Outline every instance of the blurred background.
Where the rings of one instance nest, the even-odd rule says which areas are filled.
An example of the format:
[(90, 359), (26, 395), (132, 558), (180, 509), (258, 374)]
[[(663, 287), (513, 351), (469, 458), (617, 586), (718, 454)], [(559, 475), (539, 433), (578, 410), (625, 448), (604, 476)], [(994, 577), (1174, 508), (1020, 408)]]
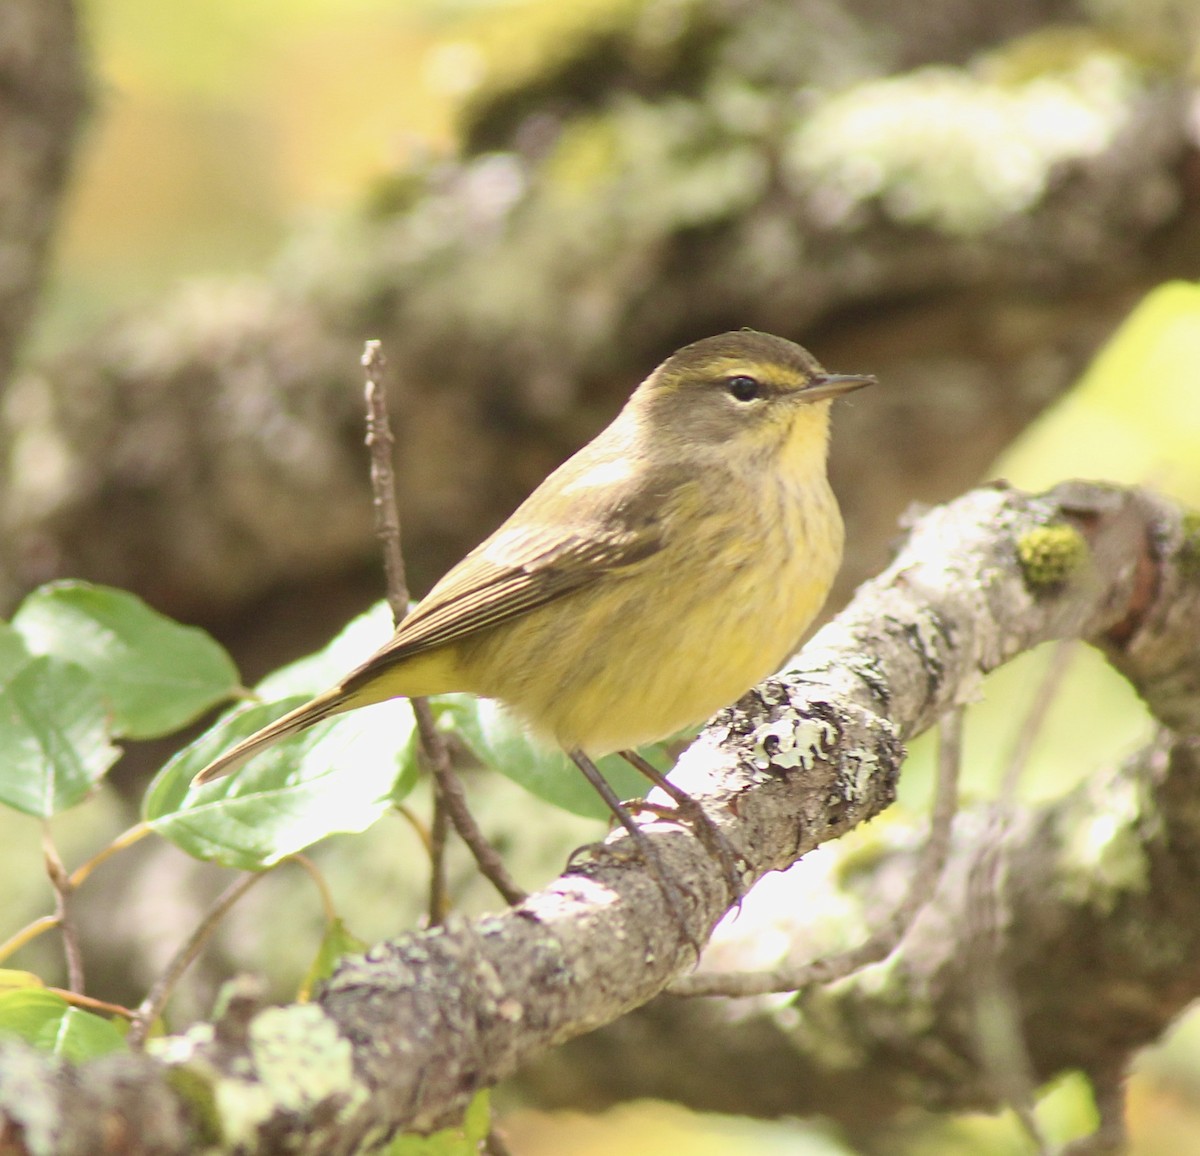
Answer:
[[(544, 474), (604, 424), (644, 373), (680, 343), (745, 324), (801, 340), (833, 371), (876, 373), (883, 385), (838, 410), (832, 471), (849, 527), (846, 569), (832, 608), (889, 556), (905, 512), (997, 475), (1036, 489), (1073, 475), (1145, 483), (1200, 505), (1200, 168), (1196, 82), (1200, 5), (1189, 0), (931, 0), (906, 12), (876, 0), (228, 0), (6, 0), (0, 12), (0, 63), (28, 99), (0, 107), (0, 371), (1, 597), (7, 613), (35, 585), (65, 574), (132, 588), (161, 610), (212, 629), (237, 656), (247, 682), (323, 642), (383, 589), (371, 531), (357, 359), (364, 338), (380, 337), (388, 354), (409, 573), (417, 593), (497, 523)], [(1006, 1118), (963, 1118), (857, 1141), (833, 1124), (756, 1122), (647, 1101), (588, 1116), (538, 1107), (572, 1098), (536, 1079), (502, 1097), (512, 1147), (521, 1155), (679, 1149), (696, 1153), (1025, 1152), (1019, 1131)], [(1051, 797), (1144, 743), (1151, 725), (1129, 689), (1095, 656), (1080, 650), (1025, 779), (1029, 798)], [(130, 877), (103, 883), (136, 926), (97, 934), (98, 983), (141, 983), (193, 914), (163, 915), (164, 894), (206, 896), (212, 884), (160, 848)], [(1192, 1017), (1139, 1064), (1130, 1105), (1137, 1154), (1200, 1152), (1200, 1021)], [(414, 885), (416, 844), (393, 828), (326, 851), (353, 929), (368, 940), (397, 930), (395, 892)], [(977, 799), (992, 793), (1049, 657), (1034, 653), (996, 674), (969, 720), (968, 792)], [(140, 787), (168, 750), (152, 743), (126, 757), (103, 797), (64, 825), (62, 845), (80, 855), (129, 822)], [(13, 926), (46, 908), (34, 824), (1, 816)], [(302, 964), (274, 958), (254, 912), (286, 902), (315, 927), (311, 898), (265, 887), (234, 931), (230, 960), (272, 970), (284, 990)], [(594, 829), (554, 815), (552, 837), (512, 849), (533, 886)], [(1091, 1108), (1082, 1079), (1048, 1088), (1040, 1107), (1051, 1134), (1083, 1131)], [(860, 840), (924, 814), (930, 755), (916, 744), (898, 807)], [(527, 805), (508, 785), (471, 785), (509, 815)]]

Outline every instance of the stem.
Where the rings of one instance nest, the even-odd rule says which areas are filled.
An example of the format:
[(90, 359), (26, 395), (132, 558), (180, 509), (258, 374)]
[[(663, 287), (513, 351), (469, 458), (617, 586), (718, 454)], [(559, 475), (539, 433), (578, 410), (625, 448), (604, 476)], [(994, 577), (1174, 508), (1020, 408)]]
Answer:
[(152, 829), (147, 823), (142, 822), (135, 825), (118, 836), (103, 849), (75, 869), (70, 876), (71, 888), (78, 888), (90, 875), (93, 871), (115, 854), (129, 847), (151, 833)]
[(135, 1012), (127, 1038), (130, 1047), (136, 1049), (142, 1046), (153, 1023), (159, 1018), (177, 983), (211, 937), (220, 921), (232, 906), (268, 872), (250, 872), (230, 885), (218, 898), (197, 927), (176, 953), (165, 970)]
[(46, 990), (58, 995), (70, 1004), (87, 1010), (109, 1015), (121, 1017), (131, 1021), (135, 1018), (135, 1012), (126, 1007), (56, 987), (48, 987)]
[(337, 920), (338, 916), (336, 904), (331, 890), (321, 871), (309, 857), (303, 854), (297, 853), (287, 856), (287, 861), (294, 862), (306, 872), (318, 890), (326, 922), (331, 924)]
[[(367, 428), (366, 442), (370, 452), (372, 488), (376, 530), (383, 551), (388, 600), (397, 629), (407, 613), (409, 598), (401, 545), (401, 529), (392, 461), (394, 442), (382, 379), (386, 364), (379, 341), (367, 341), (362, 358), (366, 378)], [(448, 749), (437, 728), (427, 701), (418, 697), (410, 700), (416, 719), (421, 748), (435, 783), (435, 829), (439, 800), (482, 871), (509, 904), (519, 903), (526, 895), (510, 877), (497, 852), (487, 842), (469, 812), (462, 787), (453, 772)], [(441, 882), (431, 881), (430, 921), (438, 924), (445, 901), (444, 867), (435, 860), (445, 840), (431, 839), (432, 876), (441, 878)]]
[(449, 829), (449, 813), (444, 793), (441, 789), (439, 779), (434, 775), (433, 808), (429, 834), (430, 875), (429, 882), (428, 919), (430, 927), (443, 924), (450, 908), (446, 867), (446, 846)]
[(60, 921), (58, 915), (47, 915), (38, 918), (17, 932), (0, 946), (0, 963), (7, 961), (9, 957), (41, 935), (58, 926)]
[(48, 822), (43, 824), (42, 841), (44, 860), (48, 876), (55, 893), (56, 907), (55, 917), (61, 930), (68, 977), (68, 988), (73, 992), (82, 993), (84, 988), (83, 960), (77, 928), (71, 912), (71, 901), (74, 890), (69, 876), (54, 845)]

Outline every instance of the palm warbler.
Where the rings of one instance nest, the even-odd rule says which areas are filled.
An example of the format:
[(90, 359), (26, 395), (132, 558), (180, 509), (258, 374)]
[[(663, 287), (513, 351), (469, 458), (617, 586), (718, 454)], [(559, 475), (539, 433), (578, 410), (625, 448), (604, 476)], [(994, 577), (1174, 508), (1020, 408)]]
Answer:
[(780, 337), (743, 329), (699, 341), (674, 353), (638, 387), (613, 423), (548, 477), (502, 526), (446, 574), (401, 624), (392, 639), (339, 684), (237, 744), (202, 770), (194, 780), (201, 784), (233, 770), (268, 745), (335, 714), (398, 696), (426, 696), (456, 691), (500, 699), (537, 734), (561, 746), (603, 792), (591, 758), (616, 750), (662, 782), (629, 748), (673, 734), (740, 696), (790, 656), (827, 595), (841, 560), (844, 527), (825, 473), (831, 399), (874, 382), (872, 376), (827, 374), (806, 350)]

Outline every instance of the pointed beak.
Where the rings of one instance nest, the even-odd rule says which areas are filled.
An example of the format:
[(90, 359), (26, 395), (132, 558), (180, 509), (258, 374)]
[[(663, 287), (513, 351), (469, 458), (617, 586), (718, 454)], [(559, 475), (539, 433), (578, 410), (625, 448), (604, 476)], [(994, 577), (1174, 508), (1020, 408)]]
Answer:
[(830, 399), (870, 385), (877, 384), (877, 379), (870, 375), (847, 375), (822, 373), (813, 377), (810, 382), (797, 396), (798, 400), (812, 402)]

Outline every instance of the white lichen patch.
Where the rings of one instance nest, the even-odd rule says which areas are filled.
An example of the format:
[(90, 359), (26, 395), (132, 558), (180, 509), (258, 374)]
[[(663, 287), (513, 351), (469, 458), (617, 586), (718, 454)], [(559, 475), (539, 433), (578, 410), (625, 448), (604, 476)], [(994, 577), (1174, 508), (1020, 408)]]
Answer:
[(350, 1043), (338, 1031), (336, 1025), (314, 1004), (267, 1009), (255, 1017), (250, 1027), (250, 1048), (257, 1080), (223, 1079), (214, 1085), (214, 1096), (226, 1143), (249, 1145), (262, 1125), (280, 1110), (302, 1112), (316, 1104), (336, 1100), (343, 1112), (357, 1107), (367, 1095), (355, 1078)]
[(849, 802), (854, 802), (863, 798), (869, 790), (873, 778), (879, 769), (879, 764), (874, 752), (867, 748), (854, 747), (842, 753), (839, 778), (843, 797)]
[(762, 771), (773, 765), (778, 768), (811, 770), (818, 759), (824, 756), (837, 737), (835, 729), (824, 720), (808, 717), (795, 721), (783, 719), (757, 727), (751, 736), (754, 742), (751, 758), (754, 765)]

